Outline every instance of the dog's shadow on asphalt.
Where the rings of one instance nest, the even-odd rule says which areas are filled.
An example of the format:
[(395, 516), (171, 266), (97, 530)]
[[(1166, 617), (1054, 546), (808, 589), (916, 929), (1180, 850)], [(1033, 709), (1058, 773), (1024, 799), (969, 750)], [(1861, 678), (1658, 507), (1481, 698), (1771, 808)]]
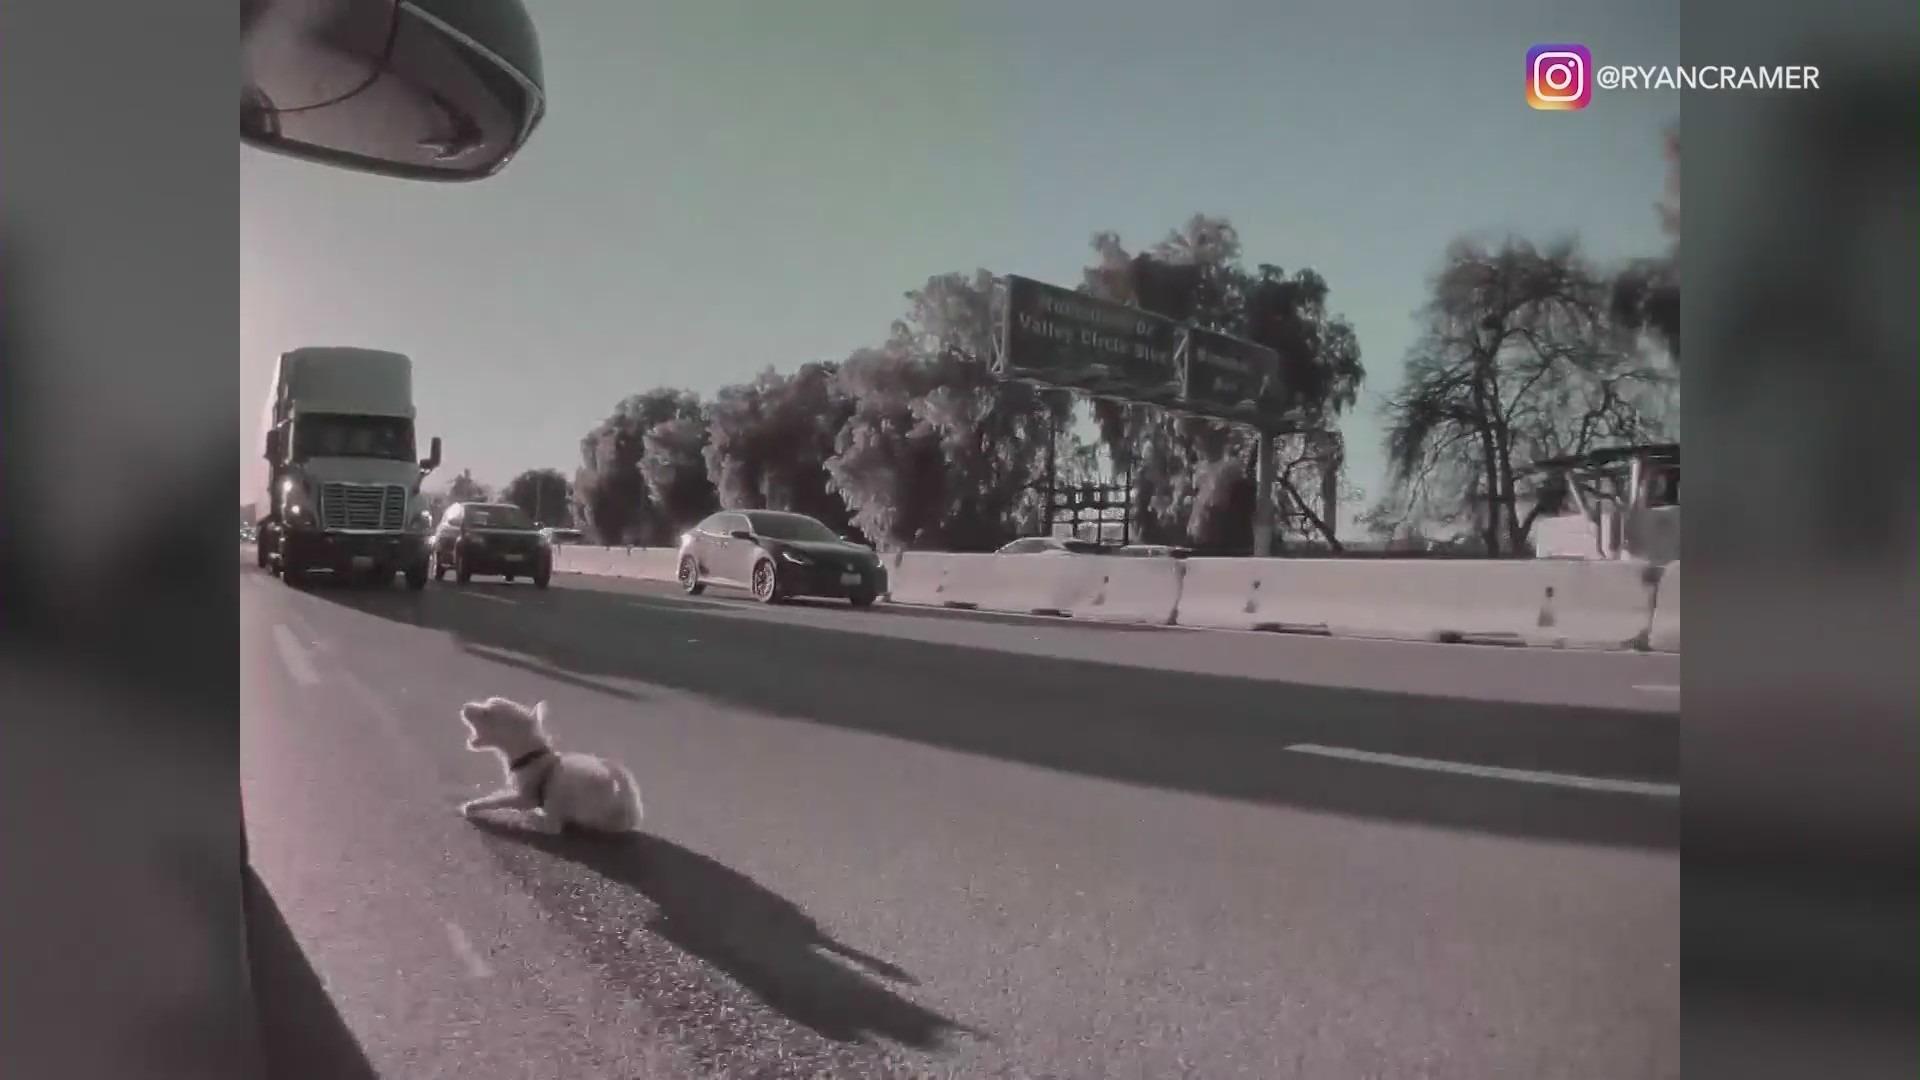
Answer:
[(485, 833), (577, 864), (650, 900), (657, 910), (644, 929), (732, 978), (771, 1009), (829, 1039), (840, 1042), (867, 1042), (877, 1037), (920, 1050), (940, 1050), (954, 1034), (981, 1034), (895, 993), (885, 984), (918, 985), (899, 967), (832, 938), (797, 905), (721, 862), (657, 836), (641, 833), (617, 836), (539, 833), (506, 820), (477, 818), (471, 824)]

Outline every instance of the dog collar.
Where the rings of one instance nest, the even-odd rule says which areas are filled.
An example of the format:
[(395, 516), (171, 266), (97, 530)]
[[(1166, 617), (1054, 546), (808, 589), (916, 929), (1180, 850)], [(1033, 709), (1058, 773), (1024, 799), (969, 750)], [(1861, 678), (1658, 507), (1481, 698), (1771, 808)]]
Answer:
[(530, 751), (511, 760), (508, 764), (509, 771), (517, 771), (536, 761), (543, 756), (551, 752), (549, 748), (544, 747)]

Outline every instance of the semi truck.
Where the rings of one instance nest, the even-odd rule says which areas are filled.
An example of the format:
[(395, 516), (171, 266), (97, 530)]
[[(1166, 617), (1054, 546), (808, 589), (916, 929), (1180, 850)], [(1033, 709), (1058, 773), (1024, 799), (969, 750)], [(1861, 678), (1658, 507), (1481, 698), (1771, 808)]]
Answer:
[(430, 512), (421, 491), (422, 480), (441, 463), (441, 440), (435, 436), (424, 459), (417, 456), (411, 358), (397, 352), (338, 346), (298, 348), (280, 355), (263, 419), (264, 452), (268, 468), (267, 510), (256, 527), (259, 565), (297, 588), (316, 573), (388, 583), (402, 575), (410, 589), (424, 589), (429, 575)]

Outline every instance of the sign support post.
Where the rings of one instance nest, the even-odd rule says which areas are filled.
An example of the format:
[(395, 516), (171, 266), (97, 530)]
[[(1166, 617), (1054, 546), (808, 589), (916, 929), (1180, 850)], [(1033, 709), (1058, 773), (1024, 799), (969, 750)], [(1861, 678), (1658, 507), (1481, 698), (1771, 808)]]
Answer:
[(1253, 556), (1257, 558), (1272, 558), (1275, 533), (1275, 508), (1273, 494), (1275, 482), (1275, 437), (1263, 427), (1255, 427), (1256, 449), (1255, 483), (1256, 487), (1253, 520)]

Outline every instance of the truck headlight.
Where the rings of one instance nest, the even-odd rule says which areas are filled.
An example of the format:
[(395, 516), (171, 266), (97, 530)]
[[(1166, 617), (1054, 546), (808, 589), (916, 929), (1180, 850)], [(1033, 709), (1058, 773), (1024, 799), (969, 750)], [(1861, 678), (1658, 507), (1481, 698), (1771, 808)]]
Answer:
[(424, 533), (430, 531), (432, 527), (431, 514), (423, 510), (408, 520), (407, 531), (417, 533)]

